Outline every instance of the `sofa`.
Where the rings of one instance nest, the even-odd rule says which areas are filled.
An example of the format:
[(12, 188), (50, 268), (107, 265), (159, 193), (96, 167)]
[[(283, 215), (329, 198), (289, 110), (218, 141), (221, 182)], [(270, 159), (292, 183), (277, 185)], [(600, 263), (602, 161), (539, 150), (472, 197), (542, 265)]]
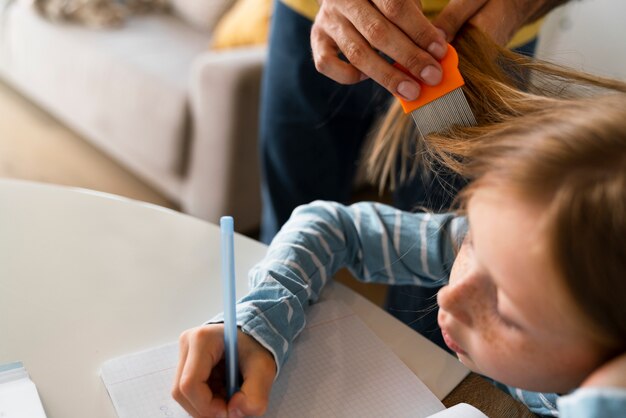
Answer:
[(261, 74), (266, 54), (265, 47), (248, 47), (217, 51), (211, 50), (212, 27), (196, 27), (175, 13), (132, 16), (119, 28), (94, 30), (74, 24), (53, 23), (41, 17), (28, 1), (17, 0), (6, 3), (0, 18), (0, 77), (9, 84), (143, 179), (189, 214), (213, 222), (226, 213), (235, 216), (238, 231), (251, 231), (258, 227), (260, 220), (260, 201), (257, 141), (258, 104)]
[[(215, 223), (224, 214), (234, 215), (238, 231), (254, 231), (260, 223), (260, 203), (257, 140), (258, 101), (262, 69), (266, 54), (265, 47), (247, 47), (216, 51), (209, 48), (216, 19), (203, 19), (191, 10), (185, 19), (180, 13), (158, 14), (130, 17), (121, 28), (94, 30), (74, 25), (51, 23), (40, 17), (27, 0), (0, 0), (0, 10), (4, 2), (9, 5), (0, 16), (0, 77), (142, 178), (190, 214)], [(626, 6), (607, 0), (572, 2), (554, 12), (544, 23), (537, 52), (540, 57), (590, 71), (626, 79), (624, 30), (619, 20)], [(210, 0), (212, 4), (231, 0)]]
[(537, 48), (537, 56), (542, 59), (551, 61), (562, 65), (594, 74), (618, 79), (626, 81), (626, 28), (623, 21), (626, 14), (626, 2), (610, 0), (584, 0), (582, 1), (571, 1), (552, 12), (543, 24)]

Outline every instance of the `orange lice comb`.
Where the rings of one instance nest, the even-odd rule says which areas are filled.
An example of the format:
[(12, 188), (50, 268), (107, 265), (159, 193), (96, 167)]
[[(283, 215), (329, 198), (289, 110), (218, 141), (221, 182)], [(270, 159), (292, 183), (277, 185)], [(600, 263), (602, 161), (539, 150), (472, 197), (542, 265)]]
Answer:
[[(410, 113), (420, 134), (424, 136), (434, 132), (440, 132), (452, 126), (471, 126), (477, 123), (461, 87), (465, 84), (465, 83), (458, 69), (458, 55), (453, 46), (449, 45), (446, 55), (440, 63), (442, 68), (442, 81), (436, 86), (429, 86), (417, 81), (420, 85), (420, 96), (415, 101), (408, 101), (396, 95), (406, 114)], [(414, 78), (405, 68), (397, 63), (393, 65)]]

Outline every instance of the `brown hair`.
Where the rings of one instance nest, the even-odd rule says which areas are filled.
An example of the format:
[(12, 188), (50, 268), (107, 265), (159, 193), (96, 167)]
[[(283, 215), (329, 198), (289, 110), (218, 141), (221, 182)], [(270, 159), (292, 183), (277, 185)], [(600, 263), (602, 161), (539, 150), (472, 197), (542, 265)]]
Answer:
[(366, 166), (368, 179), (382, 190), (388, 186), (393, 189), (401, 182), (416, 174), (418, 168), (422, 168), (424, 173), (431, 173), (432, 163), (439, 163), (455, 172), (463, 171), (462, 156), (485, 134), (500, 124), (524, 115), (557, 106), (564, 100), (595, 95), (599, 89), (626, 92), (626, 84), (615, 80), (607, 79), (569, 70), (555, 65), (531, 59), (495, 44), (489, 37), (471, 25), (466, 25), (459, 33), (453, 43), (459, 55), (459, 68), (466, 82), (463, 91), (476, 118), (477, 126), (469, 128), (451, 128), (447, 131), (429, 135), (426, 141), (420, 138), (413, 122), (403, 111), (398, 101), (394, 100), (385, 116), (378, 124), (366, 152)]
[(474, 179), (460, 194), (460, 202), (466, 202), (475, 190), (485, 187), (500, 187), (507, 192), (516, 193), (523, 199), (540, 204), (546, 208), (542, 218), (537, 220), (544, 225), (549, 244), (549, 250), (566, 287), (583, 315), (594, 328), (590, 334), (617, 353), (626, 350), (626, 313), (622, 299), (626, 293), (626, 95), (615, 94), (594, 98), (562, 101), (557, 105), (502, 123), (483, 136), (465, 156), (465, 166), (462, 172)]
[(531, 60), (497, 46), (475, 28), (466, 27), (454, 43), (460, 57), (460, 69), (466, 81), (464, 92), (477, 120), (477, 127), (455, 128), (422, 138), (418, 136), (410, 118), (405, 116), (397, 103), (393, 105), (382, 122), (372, 144), (369, 159), (370, 177), (377, 178), (381, 186), (395, 186), (396, 169), (400, 172), (400, 181), (415, 173), (417, 168), (444, 167), (473, 181), (460, 194), (459, 202), (465, 202), (478, 187), (502, 186), (546, 207), (544, 222), (553, 257), (568, 290), (586, 319), (599, 330), (596, 334), (604, 344), (616, 352), (626, 350), (626, 315), (621, 298), (626, 294), (626, 94), (626, 85), (617, 81), (599, 78)]

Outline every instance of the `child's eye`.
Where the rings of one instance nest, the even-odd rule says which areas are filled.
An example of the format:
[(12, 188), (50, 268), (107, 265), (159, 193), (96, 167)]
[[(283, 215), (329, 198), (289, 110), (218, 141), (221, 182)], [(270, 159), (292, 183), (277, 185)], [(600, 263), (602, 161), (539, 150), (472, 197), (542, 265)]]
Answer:
[(506, 316), (501, 313), (499, 309), (497, 309), (497, 313), (498, 317), (502, 323), (503, 324), (507, 327), (512, 329), (516, 329), (519, 330), (520, 326), (515, 322), (510, 319)]
[(514, 321), (510, 319), (507, 315), (503, 314), (500, 308), (498, 293), (496, 291), (496, 298), (495, 309), (498, 320), (504, 325), (509, 328), (514, 329), (520, 329), (520, 326)]

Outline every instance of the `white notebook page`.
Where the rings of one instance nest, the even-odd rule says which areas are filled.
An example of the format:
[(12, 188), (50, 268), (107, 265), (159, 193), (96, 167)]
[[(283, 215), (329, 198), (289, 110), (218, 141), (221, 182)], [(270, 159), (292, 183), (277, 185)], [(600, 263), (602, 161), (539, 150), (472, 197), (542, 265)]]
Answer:
[[(266, 417), (378, 417), (385, 416), (426, 417), (445, 408), (428, 389), (370, 329), (344, 304), (338, 301), (330, 300), (312, 306), (307, 317), (307, 326), (297, 339), (292, 353), (273, 387), (268, 411)], [(120, 418), (189, 417), (170, 396), (177, 358), (177, 344), (170, 344), (159, 348), (110, 360), (102, 366), (102, 376)]]

